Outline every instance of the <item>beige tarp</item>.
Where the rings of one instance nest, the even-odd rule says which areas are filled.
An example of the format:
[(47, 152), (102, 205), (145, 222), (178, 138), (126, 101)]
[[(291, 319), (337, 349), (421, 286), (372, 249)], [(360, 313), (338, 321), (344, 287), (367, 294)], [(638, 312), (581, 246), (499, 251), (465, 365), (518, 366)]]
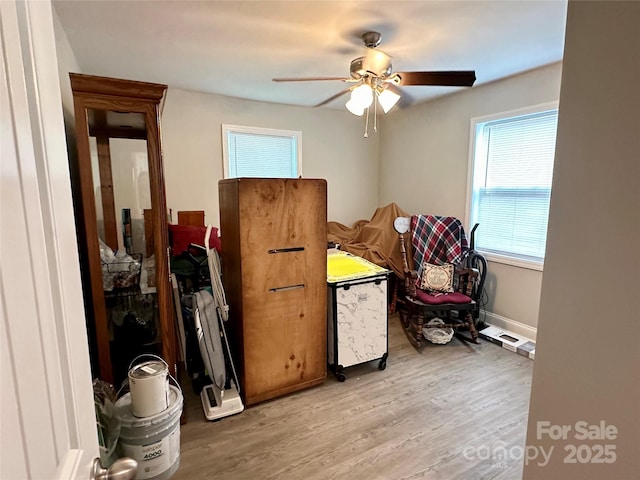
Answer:
[[(327, 226), (328, 242), (340, 243), (340, 249), (364, 258), (376, 264), (393, 270), (399, 278), (404, 278), (404, 268), (401, 253), (399, 236), (393, 227), (393, 222), (397, 216), (410, 216), (393, 203), (386, 206), (378, 208), (370, 220), (358, 220), (351, 228), (337, 222), (328, 222)], [(412, 263), (410, 233), (404, 234), (409, 264)]]

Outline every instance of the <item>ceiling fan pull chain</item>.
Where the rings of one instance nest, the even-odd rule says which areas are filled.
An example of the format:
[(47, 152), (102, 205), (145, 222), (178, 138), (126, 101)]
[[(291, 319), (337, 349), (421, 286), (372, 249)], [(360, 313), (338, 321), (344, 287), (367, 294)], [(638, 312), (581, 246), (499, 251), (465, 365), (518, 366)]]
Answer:
[(368, 133), (369, 115), (370, 109), (371, 108), (367, 107), (367, 111), (365, 125), (365, 129), (364, 138), (368, 138)]
[(377, 132), (377, 106), (378, 102), (375, 94), (374, 96), (374, 132), (378, 133)]

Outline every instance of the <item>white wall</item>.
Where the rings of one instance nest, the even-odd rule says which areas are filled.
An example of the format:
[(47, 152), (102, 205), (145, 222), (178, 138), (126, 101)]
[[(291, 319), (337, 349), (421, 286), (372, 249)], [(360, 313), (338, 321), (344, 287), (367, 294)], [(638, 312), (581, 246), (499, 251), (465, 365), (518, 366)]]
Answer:
[(326, 178), (328, 185), (328, 219), (349, 225), (359, 219), (370, 217), (378, 206), (378, 135), (371, 133), (368, 139), (363, 138), (364, 119), (350, 115), (346, 110), (317, 109), (266, 103), (178, 89), (170, 86), (162, 116), (162, 133), (165, 179), (168, 207), (175, 212), (181, 210), (205, 210), (205, 222), (219, 226), (218, 194), (217, 185), (223, 174), (221, 128), (222, 123), (250, 126), (302, 131), (302, 171), (305, 178)]
[[(538, 339), (533, 377), (527, 444), (533, 447), (556, 447), (547, 466), (531, 462), (524, 468), (524, 479), (638, 479), (640, 474), (640, 348), (640, 317), (637, 306), (640, 253), (638, 242), (640, 235), (640, 119), (640, 35), (640, 2), (595, 2), (569, 1), (557, 144), (547, 246), (547, 264), (543, 278)], [(613, 463), (565, 463), (566, 444), (587, 445), (586, 453), (598, 453), (591, 445), (612, 445), (617, 457)], [(576, 439), (575, 424), (578, 420), (598, 425), (602, 421), (617, 428), (617, 438), (588, 441)], [(545, 435), (538, 439), (537, 426), (539, 421), (572, 426), (565, 440), (552, 441)]]
[[(383, 205), (393, 201), (409, 213), (457, 216), (468, 226), (465, 216), (471, 118), (558, 100), (562, 64), (554, 64), (489, 84), (479, 86), (423, 104), (390, 114), (383, 119), (381, 128), (380, 151), (381, 170), (380, 174), (379, 203)], [(486, 309), (500, 316), (533, 327), (537, 325), (541, 272), (490, 262), (487, 283), (489, 302)]]
[[(82, 73), (80, 67), (57, 15), (54, 8), (52, 9), (55, 43), (58, 62), (58, 68), (65, 126), (68, 135), (69, 126), (72, 126), (75, 118), (74, 111), (73, 97), (68, 72), (78, 73)], [(75, 142), (73, 146), (75, 149)]]

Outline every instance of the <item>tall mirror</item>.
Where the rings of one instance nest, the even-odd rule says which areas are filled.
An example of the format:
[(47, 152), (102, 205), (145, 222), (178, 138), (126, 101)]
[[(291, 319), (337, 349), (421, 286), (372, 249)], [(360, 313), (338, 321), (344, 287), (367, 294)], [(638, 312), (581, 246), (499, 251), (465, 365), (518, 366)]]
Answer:
[(72, 89), (74, 94), (78, 156), (75, 172), (79, 186), (75, 198), (81, 206), (83, 221), (79, 223), (79, 231), (88, 322), (94, 376), (118, 384), (126, 377), (129, 364), (139, 354), (150, 353), (161, 356), (175, 370), (175, 338), (167, 259), (167, 223), (159, 128), (159, 106), (167, 87), (161, 85), (91, 76), (71, 74)]

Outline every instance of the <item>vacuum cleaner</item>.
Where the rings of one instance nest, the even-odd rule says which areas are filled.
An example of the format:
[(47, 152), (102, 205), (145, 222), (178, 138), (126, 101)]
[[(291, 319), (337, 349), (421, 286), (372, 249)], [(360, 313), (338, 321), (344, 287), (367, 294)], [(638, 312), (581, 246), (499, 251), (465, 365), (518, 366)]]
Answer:
[[(224, 325), (228, 318), (228, 308), (221, 279), (220, 259), (216, 250), (208, 248), (211, 229), (210, 225), (206, 230), (205, 241), (211, 280), (211, 293), (205, 289), (193, 294), (193, 313), (197, 340), (204, 365), (213, 383), (209, 385), (204, 386), (200, 394), (205, 416), (208, 420), (214, 420), (242, 412), (245, 409), (240, 397), (237, 376), (229, 346), (228, 339)], [(231, 375), (226, 374), (229, 369)]]

